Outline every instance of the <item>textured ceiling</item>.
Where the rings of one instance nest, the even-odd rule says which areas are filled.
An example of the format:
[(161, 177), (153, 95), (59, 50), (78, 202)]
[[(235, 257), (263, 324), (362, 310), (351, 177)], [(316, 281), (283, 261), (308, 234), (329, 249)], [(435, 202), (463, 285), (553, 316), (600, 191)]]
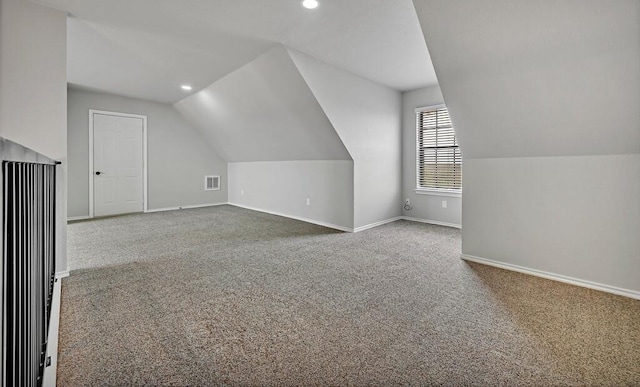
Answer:
[(198, 91), (279, 44), (295, 49), (374, 81), (398, 90), (407, 90), (438, 83), (412, 2), (408, 0), (319, 0), (320, 6), (314, 10), (303, 9), (299, 0), (212, 0), (208, 1), (142, 0), (39, 0), (38, 2), (69, 13), (68, 46), (68, 83), (93, 89), (164, 102), (174, 102), (186, 96), (179, 86), (184, 83), (191, 84)]

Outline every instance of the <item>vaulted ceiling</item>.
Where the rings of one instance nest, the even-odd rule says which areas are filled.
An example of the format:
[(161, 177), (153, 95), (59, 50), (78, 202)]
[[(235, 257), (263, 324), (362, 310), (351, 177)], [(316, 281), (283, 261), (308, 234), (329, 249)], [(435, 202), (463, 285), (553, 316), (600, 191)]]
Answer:
[(496, 0), (478, 1), (413, 0), (438, 72), (439, 83), (451, 115), (465, 158), (525, 157), (583, 155), (628, 154), (640, 152), (640, 12), (640, 2), (633, 0), (604, 1), (600, 0), (526, 1)]
[(349, 153), (317, 100), (284, 47), (278, 46), (237, 70), (198, 92), (173, 105), (191, 124), (202, 132), (219, 155), (228, 162), (303, 160), (351, 160)]
[(319, 0), (320, 6), (314, 10), (303, 9), (300, 0), (222, 0), (200, 1), (150, 0), (37, 0), (43, 4), (68, 12), (68, 79), (71, 84), (112, 93), (169, 103), (173, 103), (185, 97), (180, 84), (191, 84), (195, 92), (209, 85), (280, 44), (293, 48), (368, 79), (397, 90), (407, 90), (438, 83), (411, 0)]

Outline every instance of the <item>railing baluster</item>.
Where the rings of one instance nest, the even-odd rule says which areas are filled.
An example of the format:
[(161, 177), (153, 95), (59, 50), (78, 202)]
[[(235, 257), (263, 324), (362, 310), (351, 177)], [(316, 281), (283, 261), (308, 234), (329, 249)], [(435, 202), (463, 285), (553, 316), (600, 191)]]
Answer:
[(0, 353), (1, 377), (3, 387), (16, 386), (41, 386), (46, 359), (47, 338), (50, 321), (52, 296), (55, 272), (55, 165), (7, 161), (2, 164), (3, 204), (3, 256), (0, 295), (2, 306), (1, 332), (3, 345)]

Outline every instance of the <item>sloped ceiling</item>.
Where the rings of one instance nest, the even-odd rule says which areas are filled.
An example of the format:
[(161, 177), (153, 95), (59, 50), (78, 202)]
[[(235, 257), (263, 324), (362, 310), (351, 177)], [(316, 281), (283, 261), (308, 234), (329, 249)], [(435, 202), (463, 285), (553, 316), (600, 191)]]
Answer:
[(465, 158), (623, 154), (640, 152), (640, 3), (636, 0), (603, 1), (599, 0), (477, 0), (471, 1), (413, 0), (426, 39), (445, 100), (450, 110)]
[[(382, 151), (396, 151), (393, 147), (388, 146), (399, 140), (396, 131), (400, 124), (401, 96), (399, 92), (367, 80), (293, 49), (286, 50), (322, 108), (353, 159), (357, 161), (363, 161), (375, 156), (380, 156), (377, 152)], [(368, 164), (372, 165), (382, 160), (368, 160)]]
[(207, 37), (205, 41), (195, 38), (199, 33), (191, 28), (184, 28), (179, 35), (170, 35), (165, 32), (113, 25), (70, 17), (68, 21), (68, 82), (72, 85), (94, 90), (165, 103), (173, 103), (187, 95), (181, 88), (181, 84), (189, 84), (196, 88), (208, 85), (249, 62), (274, 47), (273, 43), (220, 32)]
[(185, 118), (204, 133), (220, 156), (229, 162), (304, 160), (351, 160), (349, 153), (307, 85), (284, 47), (277, 46), (265, 54), (200, 91), (178, 102), (174, 106)]
[(156, 0), (32, 0), (69, 13), (68, 56), (70, 83), (87, 88), (166, 103), (174, 103), (186, 95), (180, 88), (181, 83), (191, 84), (194, 91), (198, 91), (279, 44), (294, 48), (332, 64), (392, 88), (406, 90), (436, 84), (436, 78), (411, 0), (320, 0), (318, 8), (310, 10), (301, 7), (302, 0), (217, 0), (195, 1)]

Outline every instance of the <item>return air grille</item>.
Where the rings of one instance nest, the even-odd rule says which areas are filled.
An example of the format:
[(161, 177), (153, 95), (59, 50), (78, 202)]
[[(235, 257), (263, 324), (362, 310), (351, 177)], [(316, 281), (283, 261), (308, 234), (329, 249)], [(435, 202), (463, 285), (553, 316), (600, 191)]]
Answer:
[(220, 176), (215, 176), (211, 175), (213, 176), (205, 176), (205, 190), (220, 190)]

